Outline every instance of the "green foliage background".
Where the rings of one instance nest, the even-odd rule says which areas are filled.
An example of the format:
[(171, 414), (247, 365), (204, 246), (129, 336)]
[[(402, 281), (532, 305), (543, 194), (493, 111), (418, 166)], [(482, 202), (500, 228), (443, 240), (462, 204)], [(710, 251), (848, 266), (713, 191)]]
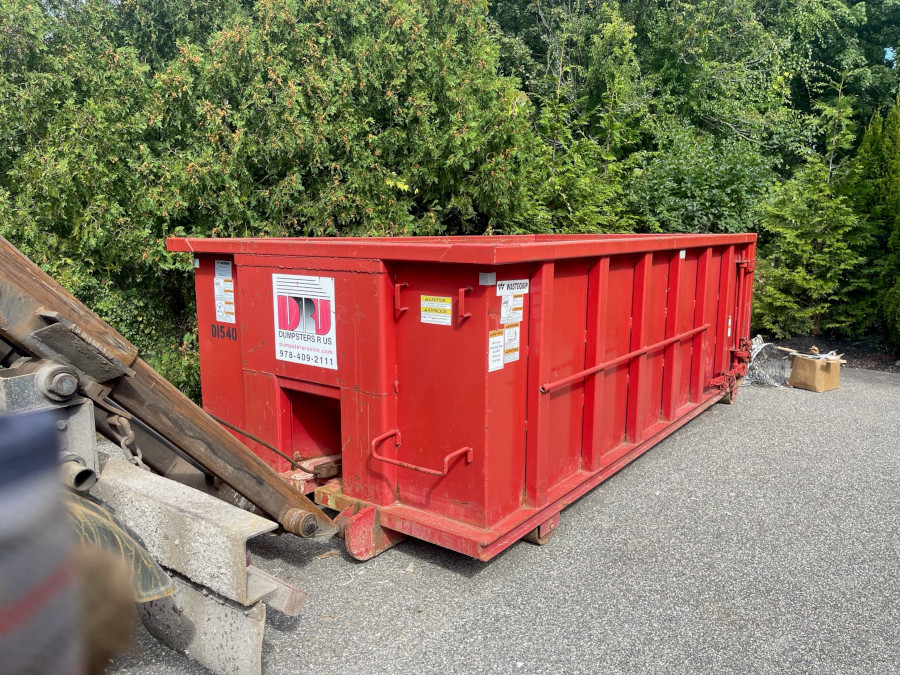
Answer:
[(900, 32), (900, 3), (890, 0), (856, 3), (843, 0), (564, 1), (308, 0), (0, 0), (0, 231), (133, 341), (151, 363), (191, 395), (198, 395), (193, 292), (188, 260), (164, 252), (165, 236), (364, 235), (609, 231), (760, 232), (757, 325), (777, 337), (808, 331), (855, 335), (880, 331), (900, 343), (900, 79), (893, 60)]

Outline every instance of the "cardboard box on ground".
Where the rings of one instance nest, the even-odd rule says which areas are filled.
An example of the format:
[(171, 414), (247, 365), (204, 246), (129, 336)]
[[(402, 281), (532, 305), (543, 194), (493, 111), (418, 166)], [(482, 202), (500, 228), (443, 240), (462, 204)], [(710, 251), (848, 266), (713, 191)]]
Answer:
[(791, 374), (788, 382), (789, 386), (817, 392), (829, 391), (839, 387), (841, 361), (818, 358), (811, 358), (798, 354), (793, 357)]

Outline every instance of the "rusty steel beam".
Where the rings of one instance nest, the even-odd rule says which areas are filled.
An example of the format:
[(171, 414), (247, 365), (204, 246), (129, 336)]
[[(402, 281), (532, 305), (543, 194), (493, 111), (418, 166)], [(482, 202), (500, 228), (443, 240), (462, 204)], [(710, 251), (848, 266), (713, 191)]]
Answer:
[(139, 358), (132, 365), (135, 374), (131, 377), (123, 377), (112, 391), (110, 398), (174, 444), (262, 510), (271, 515), (288, 531), (303, 537), (313, 536), (319, 530), (333, 532), (331, 520), (305, 496), (295, 491), (262, 460)]
[(277, 521), (288, 531), (302, 537), (333, 533), (335, 529), (330, 518), (305, 496), (295, 491), (263, 461), (137, 356), (138, 350), (7, 241), (0, 236), (0, 337), (20, 353), (73, 366), (78, 373), (80, 391), (102, 405), (104, 395), (182, 451)]

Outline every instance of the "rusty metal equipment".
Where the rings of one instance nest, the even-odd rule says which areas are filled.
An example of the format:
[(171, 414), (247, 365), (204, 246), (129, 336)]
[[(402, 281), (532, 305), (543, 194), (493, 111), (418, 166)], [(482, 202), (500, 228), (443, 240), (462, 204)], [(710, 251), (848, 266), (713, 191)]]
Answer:
[(51, 395), (73, 395), (76, 389), (94, 402), (104, 417), (100, 427), (118, 426), (124, 431), (115, 438), (130, 443), (131, 418), (136, 416), (144, 426), (223, 481), (282, 525), (287, 531), (303, 537), (332, 532), (331, 520), (305, 496), (294, 490), (254, 454), (138, 357), (136, 349), (5, 240), (0, 238), (0, 349), (0, 362), (9, 365), (18, 358), (43, 359), (61, 370), (44, 376), (43, 385)]
[[(66, 502), (69, 519), (83, 544), (111, 551), (129, 563), (143, 621), (153, 635), (218, 673), (259, 674), (266, 607), (296, 616), (305, 596), (303, 592), (251, 565), (247, 540), (280, 528), (303, 537), (333, 534), (336, 526), (319, 508), (137, 357), (137, 350), (0, 237), (0, 415), (45, 412), (53, 417), (59, 445), (59, 478), (70, 493)], [(236, 493), (274, 519), (270, 520), (232, 505)], [(201, 491), (164, 477), (175, 475), (206, 490)], [(221, 491), (211, 487), (216, 478), (223, 482)], [(98, 430), (112, 441), (97, 441)]]
[[(340, 512), (335, 521), (355, 558), (367, 559), (410, 535), (486, 561), (524, 536), (543, 544), (555, 531), (562, 509), (718, 400), (731, 401), (746, 370), (756, 236), (746, 235), (566, 235), (369, 239), (169, 239), (167, 248), (194, 254), (204, 406), (263, 460), (322, 505)], [(340, 476), (317, 475), (313, 467), (321, 463)]]

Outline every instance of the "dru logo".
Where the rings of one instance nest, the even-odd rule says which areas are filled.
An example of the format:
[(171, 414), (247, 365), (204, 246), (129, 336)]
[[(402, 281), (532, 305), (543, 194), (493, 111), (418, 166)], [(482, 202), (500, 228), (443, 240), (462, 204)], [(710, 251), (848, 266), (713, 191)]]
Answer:
[(326, 335), (331, 331), (331, 299), (277, 295), (278, 325), (279, 330), (302, 332), (307, 334)]

